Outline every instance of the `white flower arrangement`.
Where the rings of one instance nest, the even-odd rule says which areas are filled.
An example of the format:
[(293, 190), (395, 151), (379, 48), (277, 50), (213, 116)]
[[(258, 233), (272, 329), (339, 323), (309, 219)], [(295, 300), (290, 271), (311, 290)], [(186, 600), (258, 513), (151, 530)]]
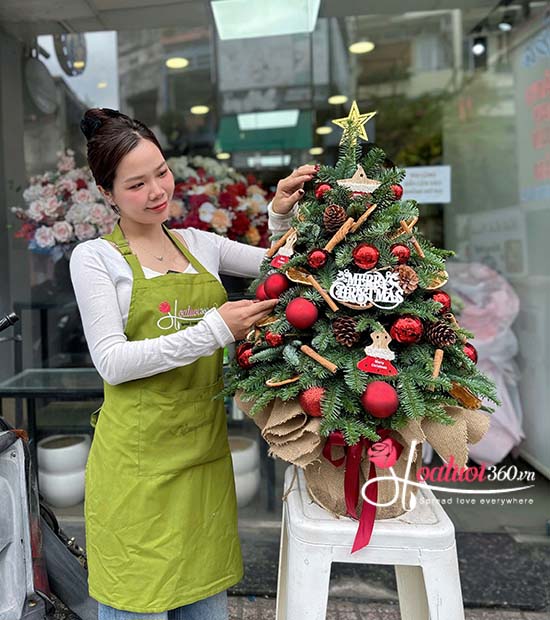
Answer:
[(95, 183), (88, 167), (75, 168), (74, 151), (67, 150), (58, 154), (57, 170), (32, 177), (29, 186), (23, 191), (23, 198), (28, 207), (12, 207), (12, 211), (23, 224), (14, 236), (28, 240), (28, 247), (31, 251), (51, 254), (56, 260), (72, 249), (77, 242), (94, 238), (111, 232), (116, 222), (116, 215), (104, 200)]

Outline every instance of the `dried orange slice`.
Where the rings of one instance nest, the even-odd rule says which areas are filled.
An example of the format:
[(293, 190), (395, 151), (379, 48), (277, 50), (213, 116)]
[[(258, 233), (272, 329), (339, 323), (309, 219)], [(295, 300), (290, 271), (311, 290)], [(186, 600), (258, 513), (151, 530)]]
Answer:
[(278, 321), (279, 319), (274, 315), (269, 315), (263, 319), (255, 324), (258, 327), (264, 327), (268, 325), (272, 324)]
[(433, 276), (431, 281), (429, 285), (425, 287), (428, 290), (434, 290), (440, 288), (446, 284), (449, 278), (449, 274), (444, 269)]
[(311, 282), (308, 279), (309, 273), (306, 271), (298, 268), (290, 267), (285, 273), (286, 277), (293, 282), (298, 283), (309, 286), (311, 286)]
[(449, 393), (467, 409), (479, 409), (482, 403), (480, 399), (475, 396), (468, 388), (459, 384), (455, 382), (452, 382), (452, 386)]

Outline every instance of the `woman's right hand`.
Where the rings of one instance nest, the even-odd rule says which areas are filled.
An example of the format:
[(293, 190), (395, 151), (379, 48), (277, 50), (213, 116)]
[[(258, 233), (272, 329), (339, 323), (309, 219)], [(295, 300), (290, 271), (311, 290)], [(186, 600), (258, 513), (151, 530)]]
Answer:
[(232, 333), (236, 340), (244, 339), (253, 327), (255, 323), (269, 315), (277, 303), (279, 299), (270, 299), (265, 301), (243, 300), (232, 302), (227, 302), (218, 308), (218, 312)]

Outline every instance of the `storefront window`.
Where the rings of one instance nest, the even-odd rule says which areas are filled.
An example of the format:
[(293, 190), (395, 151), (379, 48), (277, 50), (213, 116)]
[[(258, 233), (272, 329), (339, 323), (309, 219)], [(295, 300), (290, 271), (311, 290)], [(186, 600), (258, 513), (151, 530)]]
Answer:
[[(471, 453), (476, 462), (486, 461), (536, 473), (536, 484), (522, 495), (537, 500), (527, 509), (448, 506), (458, 530), (526, 533), (542, 536), (549, 513), (550, 419), (546, 412), (550, 398), (548, 379), (550, 286), (548, 281), (547, 232), (550, 228), (550, 88), (549, 84), (550, 12), (549, 2), (460, 3), (455, 9), (424, 10), (402, 2), (400, 10), (370, 14), (360, 1), (322, 12), (311, 32), (221, 40), (212, 16), (189, 28), (182, 22), (144, 21), (130, 29), (72, 33), (62, 39), (45, 28), (29, 39), (13, 28), (11, 35), (33, 50), (20, 66), (24, 128), (20, 128), (26, 184), (46, 183), (45, 173), (67, 174), (59, 171), (60, 153), (74, 152), (74, 168), (85, 167), (85, 143), (78, 124), (87, 107), (115, 108), (150, 125), (163, 145), (179, 184), (171, 220), (174, 227), (198, 224), (191, 217), (197, 194), (190, 188), (211, 183), (209, 201), (219, 206), (220, 194), (228, 184), (244, 183), (248, 198), (247, 225), (234, 237), (253, 245), (267, 244), (265, 208), (279, 180), (304, 163), (335, 164), (342, 132), (331, 121), (346, 116), (354, 99), (362, 111), (378, 111), (367, 127), (370, 142), (386, 150), (388, 164), (407, 169), (404, 198), (416, 199), (422, 208), (418, 227), (435, 245), (457, 252), (449, 264), (449, 287), (459, 320), (476, 335), (480, 367), (496, 382), (501, 402), (488, 435)], [(68, 272), (71, 244), (39, 247), (10, 211), (11, 206), (30, 207), (32, 196), (23, 185), (1, 202), (10, 224), (4, 235), (11, 280), (8, 305), (20, 309), (23, 339), (6, 375), (30, 368), (92, 368)], [(240, 479), (242, 525), (280, 522), (284, 462), (270, 457), (255, 425), (228, 399), (228, 421), (235, 453), (252, 467)], [(59, 408), (43, 398), (37, 402), (38, 434), (88, 429), (87, 416), (93, 408), (87, 401)], [(247, 283), (226, 281), (234, 300), (245, 294)], [(509, 486), (521, 486), (510, 469)]]

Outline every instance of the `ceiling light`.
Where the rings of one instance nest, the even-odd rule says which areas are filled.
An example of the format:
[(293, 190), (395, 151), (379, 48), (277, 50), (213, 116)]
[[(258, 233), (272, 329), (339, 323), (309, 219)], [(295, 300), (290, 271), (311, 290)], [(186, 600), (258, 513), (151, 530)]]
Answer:
[(321, 127), (317, 127), (316, 130), (315, 130), (318, 135), (327, 135), (331, 133), (332, 133), (333, 129), (332, 127), (324, 126), (319, 126)]
[(322, 147), (313, 147), (309, 149), (309, 154), (314, 156), (323, 154), (324, 150)]
[(295, 109), (287, 110), (239, 114), (237, 116), (239, 131), (247, 131), (278, 128), (294, 127), (298, 124), (299, 110)]
[(167, 59), (165, 63), (168, 68), (173, 69), (183, 69), (189, 65), (189, 59), (182, 57), (172, 57)]
[(348, 48), (351, 53), (356, 54), (361, 54), (368, 53), (374, 50), (375, 45), (372, 41), (364, 40), (363, 41), (359, 41), (352, 44)]
[(500, 22), (499, 21), (498, 27), (501, 32), (508, 32), (512, 30), (513, 25), (512, 18), (509, 12), (503, 16), (503, 17)]
[(284, 155), (270, 155), (251, 157), (247, 157), (247, 164), (249, 168), (260, 167), (278, 167), (287, 166), (290, 164), (291, 156), (286, 154)]
[(328, 103), (332, 105), (339, 105), (344, 104), (348, 101), (348, 97), (344, 95), (334, 95), (328, 98)]
[(231, 155), (230, 153), (226, 152), (220, 152), (216, 154), (217, 159), (222, 160), (226, 160), (230, 159)]
[(486, 50), (486, 48), (485, 44), (481, 38), (479, 38), (475, 40), (472, 46), (472, 53), (476, 56), (480, 56), (484, 54)]
[(209, 106), (203, 105), (195, 105), (190, 108), (190, 112), (195, 115), (202, 115), (207, 114), (210, 110)]
[(298, 3), (294, 0), (262, 0), (262, 2), (252, 2), (248, 0), (211, 0), (211, 6), (219, 38), (222, 40), (241, 39), (314, 32), (320, 5), (320, 0), (302, 0)]
[(103, 89), (107, 88), (108, 84), (106, 81), (101, 81), (97, 83), (97, 88), (102, 89)]

